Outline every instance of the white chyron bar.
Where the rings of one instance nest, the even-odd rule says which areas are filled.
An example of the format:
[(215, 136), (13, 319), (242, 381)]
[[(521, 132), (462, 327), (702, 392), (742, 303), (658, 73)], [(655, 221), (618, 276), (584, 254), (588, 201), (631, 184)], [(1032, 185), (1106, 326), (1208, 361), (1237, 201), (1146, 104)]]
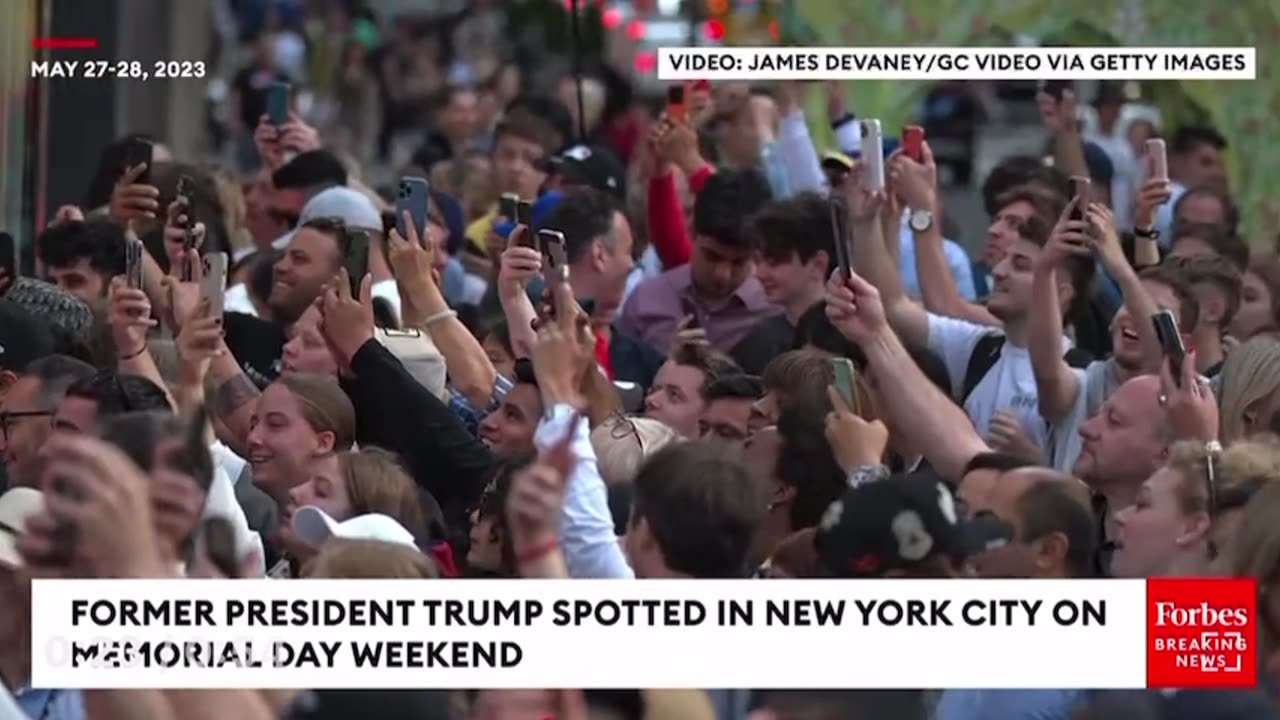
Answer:
[[(32, 682), (35, 687), (120, 688), (547, 688), (562, 687), (985, 688), (1141, 688), (1146, 681), (1146, 591), (1143, 581), (838, 580), (453, 581), (35, 580), (33, 584)], [(983, 662), (956, 662), (980, 651)], [(764, 656), (787, 659), (785, 663), (760, 662)]]
[(779, 47), (717, 48), (698, 47), (660, 48), (658, 55), (659, 80), (819, 80), (823, 79), (954, 80), (1175, 80), (1255, 80), (1257, 75), (1256, 49), (1248, 47), (1068, 47), (1064, 48), (964, 47), (933, 48), (929, 47), (875, 48)]

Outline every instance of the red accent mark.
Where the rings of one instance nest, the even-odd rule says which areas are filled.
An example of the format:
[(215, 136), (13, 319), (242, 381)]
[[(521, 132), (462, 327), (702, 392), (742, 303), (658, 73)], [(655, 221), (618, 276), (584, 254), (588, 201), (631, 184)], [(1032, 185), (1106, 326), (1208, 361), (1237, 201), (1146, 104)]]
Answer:
[(38, 37), (32, 39), (32, 47), (36, 49), (93, 49), (98, 47), (98, 42), (96, 38), (74, 37)]

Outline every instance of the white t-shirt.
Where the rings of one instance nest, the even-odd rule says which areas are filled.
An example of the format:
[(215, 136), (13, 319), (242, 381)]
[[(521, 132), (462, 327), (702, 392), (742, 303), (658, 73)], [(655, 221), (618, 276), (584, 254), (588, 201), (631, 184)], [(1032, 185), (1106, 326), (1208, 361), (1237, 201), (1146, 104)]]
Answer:
[[(1039, 414), (1037, 388), (1028, 350), (1005, 341), (997, 360), (974, 388), (967, 399), (962, 398), (965, 409), (979, 434), (984, 438), (988, 435), (991, 420), (997, 410), (1006, 410), (1017, 415), (1027, 436), (1044, 449), (1048, 438), (1048, 427)], [(1000, 330), (958, 319), (945, 317), (929, 313), (928, 348), (940, 357), (947, 367), (956, 395), (963, 391), (964, 378), (976, 344), (983, 336), (1000, 334)], [(1070, 340), (1063, 338), (1063, 353), (1070, 347)]]

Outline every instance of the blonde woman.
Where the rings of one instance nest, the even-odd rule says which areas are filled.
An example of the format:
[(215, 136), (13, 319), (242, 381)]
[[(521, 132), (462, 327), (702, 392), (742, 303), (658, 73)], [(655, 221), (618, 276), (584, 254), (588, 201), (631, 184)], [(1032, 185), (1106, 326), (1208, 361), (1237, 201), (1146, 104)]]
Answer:
[(591, 431), (590, 439), (597, 456), (598, 467), (606, 486), (630, 484), (645, 459), (668, 445), (684, 439), (674, 429), (660, 421), (649, 418), (613, 415)]
[(1254, 577), (1258, 583), (1258, 639), (1259, 665), (1267, 674), (1273, 687), (1280, 685), (1280, 524), (1275, 521), (1280, 515), (1280, 483), (1267, 483), (1255, 496), (1243, 510), (1227, 558), (1227, 574), (1234, 577)]
[(1217, 443), (1182, 442), (1172, 446), (1164, 466), (1143, 483), (1133, 504), (1115, 513), (1117, 547), (1112, 559), (1112, 573), (1118, 577), (1192, 576), (1209, 574), (1212, 562), (1231, 536), (1241, 510), (1260, 489), (1280, 477), (1280, 448), (1273, 439), (1237, 443), (1224, 452)]
[(1280, 388), (1280, 341), (1267, 336), (1259, 336), (1243, 344), (1227, 357), (1221, 373), (1221, 386), (1218, 393), (1220, 408), (1220, 441), (1227, 445), (1268, 429), (1279, 398), (1277, 392)]

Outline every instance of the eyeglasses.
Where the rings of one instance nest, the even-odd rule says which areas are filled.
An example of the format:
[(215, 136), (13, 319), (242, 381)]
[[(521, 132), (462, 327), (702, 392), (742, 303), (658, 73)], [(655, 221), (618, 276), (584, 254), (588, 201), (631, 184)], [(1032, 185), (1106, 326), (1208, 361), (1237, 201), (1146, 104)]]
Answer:
[(621, 440), (630, 436), (634, 437), (642, 455), (645, 450), (643, 439), (639, 432), (637, 427), (632, 418), (626, 415), (618, 414), (613, 417), (610, 433), (612, 439), (617, 440)]
[(9, 439), (9, 431), (11, 426), (14, 425), (16, 420), (25, 418), (50, 417), (54, 414), (53, 411), (21, 411), (17, 412), (0, 412), (0, 431), (7, 446)]

